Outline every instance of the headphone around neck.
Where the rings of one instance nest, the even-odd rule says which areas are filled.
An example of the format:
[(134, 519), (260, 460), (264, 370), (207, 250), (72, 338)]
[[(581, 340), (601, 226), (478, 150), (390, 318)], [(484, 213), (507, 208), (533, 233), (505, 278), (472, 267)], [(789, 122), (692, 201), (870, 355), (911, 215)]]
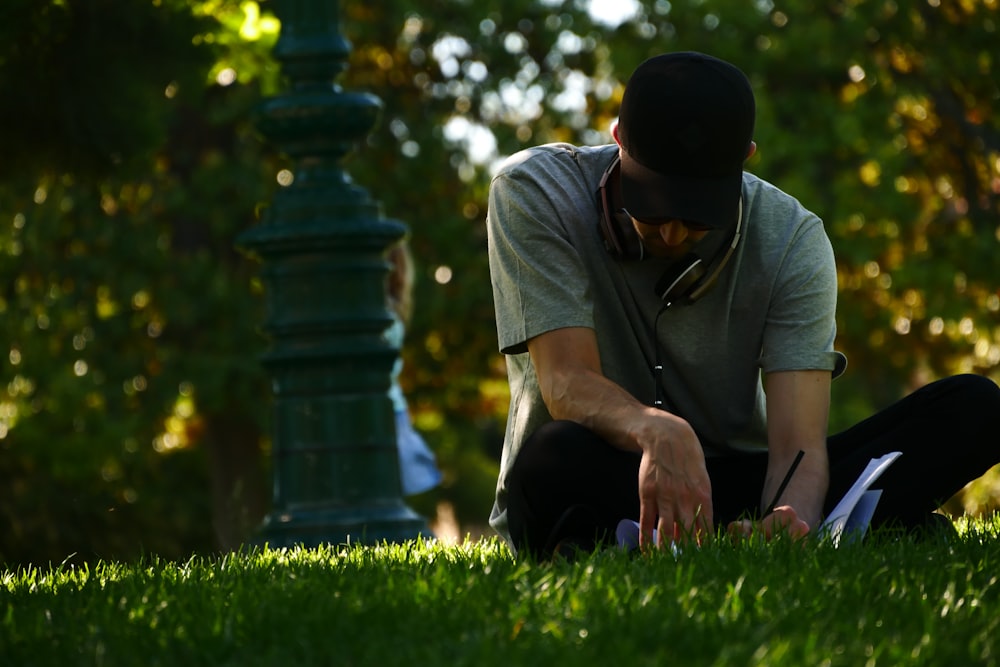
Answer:
[[(741, 195), (737, 222), (730, 236), (722, 230), (713, 230), (697, 243), (687, 255), (669, 265), (657, 282), (654, 289), (667, 306), (676, 303), (690, 304), (702, 297), (714, 284), (735, 250), (741, 237), (743, 204)], [(621, 159), (617, 155), (604, 173), (599, 184), (597, 195), (599, 214), (599, 229), (607, 251), (617, 259), (640, 260), (645, 259), (645, 250), (629, 216), (624, 209), (612, 210), (607, 189), (608, 180)]]

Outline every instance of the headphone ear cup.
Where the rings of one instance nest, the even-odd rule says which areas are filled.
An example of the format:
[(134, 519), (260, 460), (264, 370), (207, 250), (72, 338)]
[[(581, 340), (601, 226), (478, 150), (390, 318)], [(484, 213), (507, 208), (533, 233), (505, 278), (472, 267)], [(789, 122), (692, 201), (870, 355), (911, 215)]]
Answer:
[(634, 260), (643, 259), (644, 251), (641, 240), (634, 228), (630, 218), (625, 214), (616, 212), (610, 216), (614, 219), (608, 225), (608, 233), (614, 236), (616, 244), (619, 249), (619, 256), (624, 259)]
[(619, 162), (617, 155), (614, 160), (607, 168), (602, 177), (596, 194), (599, 217), (598, 227), (606, 249), (613, 257), (624, 259), (642, 259), (644, 255), (644, 249), (641, 241), (632, 224), (630, 217), (621, 211), (612, 211), (609, 200), (608, 181)]
[(638, 235), (635, 231), (628, 216), (620, 213), (615, 213), (610, 216), (602, 214), (600, 218), (599, 228), (607, 251), (614, 257), (622, 259), (642, 259), (644, 255), (642, 243)]
[(668, 303), (688, 303), (693, 301), (692, 294), (696, 292), (706, 273), (706, 267), (700, 258), (693, 253), (689, 253), (682, 259), (672, 264), (661, 276), (655, 286), (656, 293), (664, 301)]
[(610, 254), (615, 257), (621, 257), (624, 253), (623, 241), (614, 229), (612, 222), (608, 219), (608, 215), (602, 213), (599, 217), (598, 227), (606, 250)]

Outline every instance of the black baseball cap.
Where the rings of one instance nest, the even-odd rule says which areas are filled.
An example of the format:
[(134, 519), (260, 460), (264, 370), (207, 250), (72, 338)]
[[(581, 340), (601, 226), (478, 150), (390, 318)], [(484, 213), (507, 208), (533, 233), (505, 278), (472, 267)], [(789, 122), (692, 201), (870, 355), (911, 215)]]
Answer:
[(732, 64), (705, 54), (694, 52), (677, 52), (655, 56), (641, 63), (627, 82), (619, 112), (618, 137), (623, 149), (620, 174), (622, 195), (626, 210), (636, 219), (678, 218), (714, 228), (725, 228), (735, 224), (739, 209), (743, 165), (751, 144), (755, 119), (754, 95), (746, 75)]

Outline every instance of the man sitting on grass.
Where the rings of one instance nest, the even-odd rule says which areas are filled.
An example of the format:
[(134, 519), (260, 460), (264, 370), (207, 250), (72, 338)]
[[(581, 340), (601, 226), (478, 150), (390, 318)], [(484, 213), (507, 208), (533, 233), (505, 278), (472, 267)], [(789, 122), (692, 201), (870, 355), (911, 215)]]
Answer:
[[(704, 54), (686, 52), (659, 55), (641, 64), (627, 82), (612, 145), (591, 147), (551, 144), (528, 149), (509, 158), (492, 181), (488, 214), (489, 254), (500, 349), (507, 357), (511, 402), (491, 524), (513, 549), (546, 558), (567, 542), (588, 549), (613, 542), (617, 523), (626, 517), (639, 521), (642, 541), (700, 540), (724, 525), (734, 534), (787, 532), (799, 537), (814, 530), (871, 459), (895, 450), (904, 453), (875, 484), (884, 491), (872, 523), (918, 530), (935, 520), (938, 505), (1000, 460), (1000, 388), (989, 379), (967, 374), (933, 383), (843, 433), (827, 437), (831, 380), (843, 371), (847, 360), (834, 350), (837, 279), (833, 253), (821, 219), (773, 185), (743, 171), (744, 161), (754, 153), (755, 98), (746, 76), (733, 65)], [(778, 486), (799, 451), (804, 453), (794, 475), (777, 499)], [(775, 510), (759, 516), (773, 498)]]

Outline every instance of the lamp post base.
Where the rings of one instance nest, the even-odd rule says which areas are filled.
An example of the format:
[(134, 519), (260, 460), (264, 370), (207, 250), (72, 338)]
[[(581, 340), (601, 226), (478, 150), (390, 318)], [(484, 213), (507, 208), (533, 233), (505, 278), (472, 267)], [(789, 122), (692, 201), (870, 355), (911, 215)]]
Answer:
[(297, 546), (312, 548), (322, 545), (376, 545), (384, 542), (397, 543), (422, 537), (429, 538), (433, 536), (425, 520), (403, 503), (367, 507), (331, 508), (282, 512), (274, 512), (266, 516), (253, 541), (258, 545), (276, 549)]

